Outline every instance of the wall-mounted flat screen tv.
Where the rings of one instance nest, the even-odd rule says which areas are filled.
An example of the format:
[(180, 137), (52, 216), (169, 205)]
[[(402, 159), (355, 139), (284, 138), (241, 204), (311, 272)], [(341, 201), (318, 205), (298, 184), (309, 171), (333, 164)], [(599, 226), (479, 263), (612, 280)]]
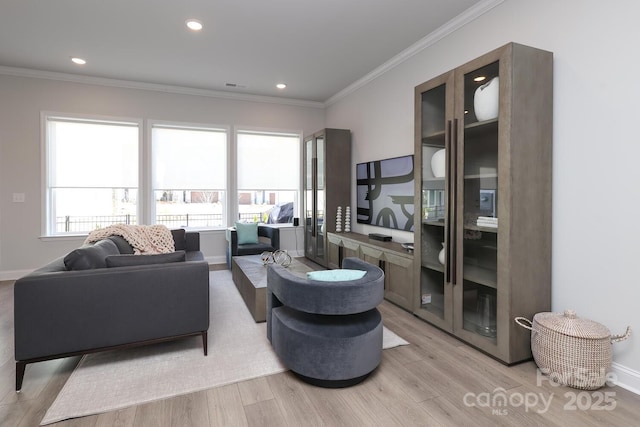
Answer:
[(405, 156), (356, 164), (357, 194), (357, 223), (409, 231), (413, 231), (414, 225), (414, 155)]

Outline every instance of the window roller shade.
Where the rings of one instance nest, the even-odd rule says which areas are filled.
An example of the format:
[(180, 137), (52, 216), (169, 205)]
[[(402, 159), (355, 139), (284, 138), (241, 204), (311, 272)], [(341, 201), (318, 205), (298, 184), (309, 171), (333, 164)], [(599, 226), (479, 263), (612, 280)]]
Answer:
[(239, 133), (237, 139), (238, 189), (243, 190), (299, 190), (300, 139), (296, 136), (272, 135), (244, 133)]
[(138, 188), (138, 128), (126, 125), (89, 123), (49, 120), (48, 127), (50, 165), (57, 165), (49, 169), (49, 188)]
[(226, 135), (223, 131), (178, 129), (156, 127), (152, 128), (152, 139), (153, 189), (226, 189), (227, 172)]

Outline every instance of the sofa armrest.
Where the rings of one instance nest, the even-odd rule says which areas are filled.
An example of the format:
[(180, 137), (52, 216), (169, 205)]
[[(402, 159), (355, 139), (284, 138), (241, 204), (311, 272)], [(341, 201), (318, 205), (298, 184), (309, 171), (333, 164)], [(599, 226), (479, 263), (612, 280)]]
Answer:
[(271, 246), (276, 250), (280, 248), (279, 239), (279, 234), (280, 228), (263, 225), (260, 225), (258, 228), (258, 236), (269, 238)]
[(231, 228), (227, 229), (228, 252), (231, 256), (237, 256), (238, 254), (238, 242), (237, 231), (233, 228)]
[(182, 262), (177, 263), (44, 273), (26, 276), (16, 281), (14, 288), (15, 356), (19, 361), (173, 336), (207, 330), (209, 326), (209, 270), (206, 262)]

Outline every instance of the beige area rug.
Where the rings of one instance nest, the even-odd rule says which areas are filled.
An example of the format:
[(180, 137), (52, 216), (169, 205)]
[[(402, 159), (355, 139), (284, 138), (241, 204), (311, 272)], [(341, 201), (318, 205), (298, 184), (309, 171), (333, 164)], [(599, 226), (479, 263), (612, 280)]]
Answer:
[[(116, 410), (153, 401), (281, 372), (286, 370), (273, 351), (266, 337), (266, 323), (255, 323), (232, 282), (230, 271), (211, 271), (210, 311), (211, 315), (208, 343), (208, 356), (204, 357), (201, 336), (176, 341), (123, 350), (102, 352), (84, 356), (41, 421), (41, 426), (58, 421)], [(389, 348), (409, 343), (384, 327), (383, 348)]]

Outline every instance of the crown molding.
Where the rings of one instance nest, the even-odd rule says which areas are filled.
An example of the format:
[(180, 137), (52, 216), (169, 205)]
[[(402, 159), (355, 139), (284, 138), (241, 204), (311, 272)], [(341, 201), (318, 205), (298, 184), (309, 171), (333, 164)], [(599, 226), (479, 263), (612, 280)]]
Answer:
[(84, 84), (133, 89), (188, 95), (227, 99), (232, 100), (277, 104), (303, 107), (320, 108), (324, 108), (324, 103), (312, 101), (237, 93), (204, 89), (141, 82), (97, 77), (74, 74), (54, 72), (14, 67), (0, 66), (0, 74), (4, 75), (52, 80)]
[(483, 0), (465, 11), (414, 44), (369, 73), (346, 88), (342, 90), (324, 102), (325, 108), (329, 106), (364, 86), (417, 54), (463, 26), (476, 19), (482, 15), (505, 1), (506, 0)]
[(142, 90), (226, 99), (240, 101), (256, 102), (315, 108), (325, 108), (359, 89), (417, 54), (463, 26), (504, 2), (504, 0), (482, 0), (408, 48), (363, 77), (323, 102), (247, 94), (151, 83), (97, 77), (66, 73), (54, 72), (23, 68), (0, 66), (0, 75), (4, 75), (52, 80), (84, 84)]

